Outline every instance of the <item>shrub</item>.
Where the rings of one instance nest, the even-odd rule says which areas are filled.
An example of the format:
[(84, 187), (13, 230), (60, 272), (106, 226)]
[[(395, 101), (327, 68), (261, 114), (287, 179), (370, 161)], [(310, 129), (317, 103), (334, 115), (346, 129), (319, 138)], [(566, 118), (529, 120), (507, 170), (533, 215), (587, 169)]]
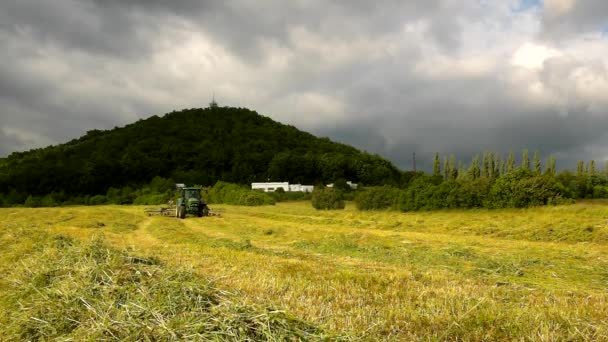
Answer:
[(101, 205), (107, 203), (107, 201), (106, 196), (102, 195), (96, 195), (91, 197), (90, 197), (88, 201), (88, 205)]
[(264, 205), (275, 205), (275, 199), (266, 193), (256, 191), (234, 184), (219, 181), (212, 187), (207, 190), (207, 199), (208, 203), (219, 203), (237, 205), (255, 206)]
[(311, 203), (312, 201), (312, 206), (316, 209), (321, 210), (344, 209), (345, 205), (342, 194), (340, 191), (330, 188), (325, 188), (323, 189), (315, 189), (312, 194)]
[(52, 194), (46, 194), (40, 201), (40, 206), (45, 207), (53, 207), (59, 205)]
[(29, 195), (26, 199), (24, 203), (25, 206), (28, 207), (39, 207), (40, 205), (40, 200), (42, 200), (38, 197)]
[(430, 200), (435, 190), (436, 185), (434, 185), (435, 179), (432, 177), (425, 175), (419, 175), (411, 181), (409, 186), (406, 190), (401, 192), (398, 198), (397, 204), (397, 208), (402, 211), (414, 211), (422, 209), (428, 209), (429, 207)]
[(448, 199), (449, 207), (452, 208), (480, 208), (484, 206), (484, 201), (485, 201), (491, 186), (491, 180), (487, 178), (477, 178), (479, 179), (471, 180), (467, 179), (457, 180), (458, 186), (453, 188), (449, 195)]
[(305, 200), (310, 200), (311, 198), (311, 193), (307, 192), (288, 192), (282, 191), (281, 193), (282, 188), (279, 188), (277, 191), (269, 193), (266, 194), (270, 196), (277, 202), (294, 201)]
[(604, 186), (596, 185), (593, 189), (593, 198), (608, 198), (608, 187)]
[(372, 210), (387, 209), (396, 206), (397, 201), (400, 193), (398, 189), (389, 186), (369, 188), (362, 191), (358, 192), (354, 199), (359, 210)]
[(485, 204), (488, 208), (507, 208), (511, 207), (518, 208), (543, 205), (550, 203), (555, 203), (557, 199), (563, 197), (561, 191), (563, 187), (552, 175), (536, 176), (531, 176), (531, 171), (524, 169), (518, 169), (504, 175), (497, 180), (491, 189)]
[(148, 194), (144, 194), (137, 197), (133, 200), (133, 204), (140, 205), (155, 205), (166, 204), (169, 200), (171, 196), (165, 193), (150, 193)]

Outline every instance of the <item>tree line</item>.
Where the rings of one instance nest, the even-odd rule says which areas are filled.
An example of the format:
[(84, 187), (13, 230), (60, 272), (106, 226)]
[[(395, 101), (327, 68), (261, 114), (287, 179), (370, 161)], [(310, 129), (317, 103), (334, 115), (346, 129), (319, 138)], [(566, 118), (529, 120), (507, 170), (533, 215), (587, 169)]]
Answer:
[[(555, 158), (551, 155), (543, 164), (537, 152), (523, 150), (517, 164), (514, 152), (504, 156), (489, 151), (476, 156), (468, 163), (457, 161), (454, 155), (441, 157), (436, 152), (431, 173), (402, 171), (385, 159), (324, 138), (319, 138), (290, 126), (281, 124), (248, 109), (225, 107), (213, 107), (202, 109), (188, 109), (140, 120), (127, 126), (104, 131), (94, 130), (65, 144), (11, 154), (6, 158), (0, 158), (0, 206), (24, 205), (31, 206), (44, 206), (78, 204), (147, 204), (160, 203), (172, 196), (174, 182), (211, 187), (221, 182), (236, 184), (241, 190), (230, 188), (248, 203), (268, 203), (273, 201), (244, 191), (251, 182), (280, 181), (315, 185), (319, 189), (327, 183), (343, 184), (349, 179), (370, 189), (347, 195), (356, 199), (360, 209), (394, 208), (402, 210), (413, 210), (443, 208), (502, 207), (516, 207), (566, 202), (581, 198), (608, 198), (608, 164), (601, 170), (595, 161), (578, 161), (576, 171), (557, 171)], [(330, 193), (323, 201), (336, 197)], [(233, 201), (235, 196), (229, 195), (227, 201)]]
[(467, 166), (461, 162), (456, 163), (454, 156), (444, 157), (443, 162), (438, 153), (435, 153), (432, 174), (418, 173), (403, 187), (386, 186), (369, 188), (358, 193), (354, 200), (360, 210), (370, 210), (391, 208), (403, 211), (452, 208), (518, 208), (551, 204), (570, 203), (576, 199), (591, 198), (608, 198), (608, 161), (602, 171), (598, 170), (594, 159), (588, 162), (578, 161), (576, 173), (565, 169), (558, 173), (556, 167), (556, 159), (551, 155), (544, 164), (540, 161), (539, 153), (535, 152), (531, 161), (528, 149), (523, 149), (520, 164), (516, 166), (513, 152), (503, 159), (496, 153), (488, 152), (475, 156)]

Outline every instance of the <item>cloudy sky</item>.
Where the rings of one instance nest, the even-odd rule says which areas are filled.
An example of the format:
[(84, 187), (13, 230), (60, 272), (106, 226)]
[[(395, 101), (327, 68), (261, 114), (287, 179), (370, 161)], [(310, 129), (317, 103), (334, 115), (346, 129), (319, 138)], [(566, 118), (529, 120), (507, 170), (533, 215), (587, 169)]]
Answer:
[(292, 0), (170, 0), (1, 0), (0, 11), (0, 157), (19, 151), (65, 142), (92, 129), (105, 129), (183, 108), (206, 107), (213, 93), (220, 105), (246, 107), (284, 123), (385, 156), (404, 169), (411, 169), (411, 154), (416, 151), (419, 163), (426, 165), (436, 151), (467, 160), (475, 153), (488, 150), (504, 153), (525, 147), (558, 157), (558, 167), (574, 167), (576, 159), (608, 160), (608, 0)]

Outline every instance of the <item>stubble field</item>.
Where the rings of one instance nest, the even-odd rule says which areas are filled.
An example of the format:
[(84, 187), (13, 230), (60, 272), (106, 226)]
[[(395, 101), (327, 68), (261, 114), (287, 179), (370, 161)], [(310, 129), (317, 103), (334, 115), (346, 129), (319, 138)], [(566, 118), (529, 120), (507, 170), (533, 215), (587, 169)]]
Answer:
[[(4, 274), (0, 283), (0, 339), (106, 338), (111, 339), (238, 339), (487, 340), (608, 340), (608, 202), (593, 201), (573, 205), (515, 210), (480, 210), (407, 213), (389, 212), (358, 212), (351, 203), (342, 211), (315, 211), (307, 201), (260, 207), (212, 206), (222, 216), (180, 219), (147, 215), (140, 206), (116, 206), (0, 209), (0, 271)], [(211, 290), (209, 303), (193, 306)]]

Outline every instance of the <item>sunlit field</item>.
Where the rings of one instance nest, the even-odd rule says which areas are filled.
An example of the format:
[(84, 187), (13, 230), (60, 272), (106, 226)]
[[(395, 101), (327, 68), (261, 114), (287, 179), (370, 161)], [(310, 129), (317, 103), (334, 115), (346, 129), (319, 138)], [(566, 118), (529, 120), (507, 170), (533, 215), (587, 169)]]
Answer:
[[(138, 338), (161, 336), (177, 339), (259, 339), (468, 340), (608, 340), (608, 202), (595, 201), (563, 206), (515, 210), (479, 210), (406, 213), (390, 212), (358, 212), (350, 202), (344, 211), (315, 211), (307, 201), (259, 207), (211, 206), (220, 216), (181, 219), (146, 215), (142, 206), (105, 206), (28, 209), (0, 208), (0, 339), (75, 337)], [(181, 282), (211, 290), (209, 304), (190, 307), (189, 302), (200, 300), (200, 295), (188, 297), (180, 286)], [(157, 281), (180, 289), (145, 297), (141, 293), (151, 293)], [(144, 279), (123, 283), (115, 279), (127, 268)], [(69, 316), (72, 308), (75, 316), (66, 327), (53, 327), (53, 318)], [(108, 286), (122, 295), (105, 303), (95, 298), (99, 294), (108, 294)], [(95, 272), (94, 285), (82, 285), (82, 292), (73, 292), (81, 277), (90, 277)], [(239, 325), (253, 325), (252, 331), (239, 332)], [(144, 310), (151, 300), (160, 308)], [(180, 310), (196, 310), (179, 319)], [(55, 301), (67, 299), (72, 304), (58, 305)], [(82, 329), (96, 329), (98, 335), (91, 335)], [(79, 246), (77, 253), (64, 245)], [(205, 324), (196, 321), (206, 313)], [(210, 331), (217, 331), (217, 335), (204, 335)], [(145, 285), (146, 292), (137, 288)]]

